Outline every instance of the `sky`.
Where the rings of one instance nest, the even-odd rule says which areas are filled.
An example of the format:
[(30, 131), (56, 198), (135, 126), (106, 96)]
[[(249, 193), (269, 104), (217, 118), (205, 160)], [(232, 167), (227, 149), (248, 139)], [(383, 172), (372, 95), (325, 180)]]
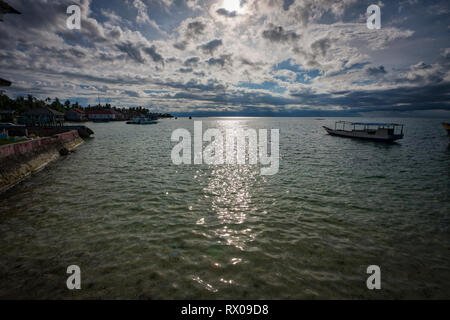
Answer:
[[(78, 101), (84, 106), (107, 102), (120, 107), (144, 106), (154, 111), (207, 116), (409, 116), (450, 118), (450, 1), (401, 0), (397, 1), (317, 0), (62, 0), (6, 0), (22, 15), (6, 14), (0, 24), (0, 76), (14, 83), (4, 91), (11, 97), (31, 94), (43, 99), (47, 97)], [(68, 5), (78, 4), (81, 9), (81, 30), (70, 30), (66, 25)], [(372, 3), (381, 7), (381, 29), (367, 28), (367, 9)]]

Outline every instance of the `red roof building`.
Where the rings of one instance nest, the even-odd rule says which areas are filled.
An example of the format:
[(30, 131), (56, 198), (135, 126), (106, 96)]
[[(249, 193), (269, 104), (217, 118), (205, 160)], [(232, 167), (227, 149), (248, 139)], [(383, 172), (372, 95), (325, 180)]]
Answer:
[(113, 112), (109, 110), (95, 110), (91, 111), (88, 111), (87, 115), (88, 115), (89, 120), (115, 120), (116, 118), (116, 114)]

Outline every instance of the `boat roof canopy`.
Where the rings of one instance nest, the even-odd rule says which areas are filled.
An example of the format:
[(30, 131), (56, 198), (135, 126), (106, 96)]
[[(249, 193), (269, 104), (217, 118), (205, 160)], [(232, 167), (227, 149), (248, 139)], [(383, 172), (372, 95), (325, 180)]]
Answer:
[(367, 122), (368, 123), (362, 122), (358, 122), (340, 121), (336, 122), (339, 123), (345, 123), (353, 125), (373, 126), (403, 126), (403, 124), (389, 123), (381, 123), (371, 122), (373, 123)]

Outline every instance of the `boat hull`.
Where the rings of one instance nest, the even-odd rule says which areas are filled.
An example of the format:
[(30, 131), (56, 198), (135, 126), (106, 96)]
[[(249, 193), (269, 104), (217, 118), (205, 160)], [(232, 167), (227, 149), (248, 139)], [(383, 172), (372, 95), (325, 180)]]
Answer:
[(403, 135), (385, 135), (381, 136), (381, 135), (370, 134), (366, 132), (362, 131), (353, 131), (335, 130), (324, 126), (323, 128), (331, 135), (336, 136), (348, 138), (360, 139), (365, 140), (383, 142), (393, 142), (397, 140), (403, 139)]

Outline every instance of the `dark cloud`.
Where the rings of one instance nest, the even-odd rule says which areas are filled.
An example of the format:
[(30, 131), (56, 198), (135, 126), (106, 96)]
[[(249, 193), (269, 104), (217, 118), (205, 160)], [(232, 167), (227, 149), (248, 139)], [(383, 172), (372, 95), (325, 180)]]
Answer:
[(404, 73), (404, 71), (397, 74), (393, 80), (393, 83), (398, 84), (408, 84), (425, 86), (430, 85), (438, 84), (445, 81), (446, 74), (450, 68), (450, 65), (444, 60), (436, 64), (432, 65), (427, 64), (423, 62), (420, 62), (415, 65), (410, 66)]
[(188, 44), (188, 42), (186, 41), (182, 41), (178, 42), (173, 45), (175, 48), (180, 50), (183, 51), (185, 50)]
[(145, 60), (142, 56), (141, 50), (134, 44), (130, 42), (122, 42), (124, 43), (117, 44), (116, 47), (118, 50), (127, 54), (129, 58), (138, 63), (143, 63), (146, 61)]
[(255, 64), (255, 63), (245, 58), (241, 57), (240, 60), (243, 65), (254, 66)]
[[(185, 99), (210, 102), (219, 105), (249, 105), (258, 106), (271, 105), (278, 108), (278, 114), (288, 116), (314, 114), (322, 112), (326, 114), (331, 113), (335, 115), (357, 115), (368, 112), (393, 111), (400, 112), (433, 110), (437, 109), (450, 111), (450, 102), (446, 94), (450, 91), (450, 83), (421, 87), (401, 87), (393, 89), (345, 91), (330, 93), (316, 93), (312, 90), (305, 90), (295, 93), (291, 93), (289, 97), (272, 96), (268, 93), (238, 91), (231, 93), (217, 91), (217, 87), (213, 85), (214, 81), (209, 85), (203, 85), (199, 86), (201, 93), (185, 92), (164, 96), (168, 99)], [(304, 105), (303, 109), (279, 108), (288, 105)], [(195, 81), (182, 85), (186, 88), (198, 86)], [(337, 106), (342, 108), (338, 111), (333, 110)], [(323, 110), (318, 112), (317, 108)]]
[(217, 10), (216, 13), (223, 16), (227, 17), (232, 18), (237, 16), (237, 12), (235, 11), (233, 11), (231, 12), (223, 8), (221, 8)]
[(247, 66), (251, 67), (251, 68), (256, 70), (261, 69), (261, 68), (264, 64), (265, 63), (259, 62), (254, 62), (249, 60), (249, 59), (242, 57), (240, 57), (239, 60), (243, 66)]
[(264, 38), (271, 41), (272, 42), (276, 42), (281, 43), (297, 41), (301, 36), (296, 34), (294, 31), (287, 31), (281, 26), (277, 26), (271, 25), (269, 29), (263, 31), (262, 34), (263, 38)]
[(193, 21), (187, 25), (186, 33), (186, 37), (189, 38), (194, 38), (199, 35), (203, 34), (203, 32), (206, 28), (206, 24), (200, 21)]
[(108, 36), (113, 39), (119, 39), (122, 34), (122, 30), (120, 28), (116, 27), (114, 29), (108, 32)]
[(332, 46), (333, 41), (331, 39), (327, 38), (323, 38), (316, 41), (311, 44), (311, 48), (315, 54), (320, 54), (318, 55), (324, 56), (326, 55), (328, 51)]
[(400, 87), (391, 89), (377, 90), (358, 90), (349, 92), (346, 94), (335, 95), (338, 93), (328, 94), (316, 94), (312, 91), (308, 92), (291, 93), (291, 96), (297, 98), (299, 103), (324, 107), (341, 106), (346, 110), (356, 113), (360, 112), (381, 111), (403, 111), (426, 110), (439, 109), (450, 110), (450, 102), (447, 95), (450, 90), (450, 83), (439, 84), (420, 87)]
[(153, 61), (157, 63), (161, 63), (164, 64), (164, 60), (163, 56), (156, 51), (156, 47), (153, 45), (150, 47), (144, 48), (143, 51), (152, 58)]
[(198, 57), (194, 57), (190, 58), (186, 60), (185, 59), (184, 66), (190, 67), (191, 66), (196, 66), (200, 60), (200, 58)]
[(375, 76), (375, 77), (383, 75), (387, 73), (387, 72), (384, 67), (385, 66), (381, 66), (377, 67), (371, 67), (367, 68), (366, 73), (371, 76)]
[(223, 67), (227, 64), (231, 64), (231, 55), (223, 55), (219, 58), (209, 58), (211, 59), (207, 60), (207, 64), (211, 66), (218, 65), (222, 67)]
[(213, 54), (215, 50), (217, 50), (221, 45), (222, 47), (223, 43), (221, 39), (217, 39), (209, 42), (198, 47), (199, 48), (205, 53)]
[(189, 23), (188, 23), (184, 31), (183, 39), (182, 39), (174, 44), (172, 45), (177, 49), (182, 51), (186, 50), (187, 47), (192, 40), (199, 36), (203, 34), (207, 26), (206, 23), (203, 22), (199, 20), (196, 20)]
[(178, 72), (183, 73), (189, 73), (193, 72), (193, 69), (191, 68), (182, 68), (178, 69)]

